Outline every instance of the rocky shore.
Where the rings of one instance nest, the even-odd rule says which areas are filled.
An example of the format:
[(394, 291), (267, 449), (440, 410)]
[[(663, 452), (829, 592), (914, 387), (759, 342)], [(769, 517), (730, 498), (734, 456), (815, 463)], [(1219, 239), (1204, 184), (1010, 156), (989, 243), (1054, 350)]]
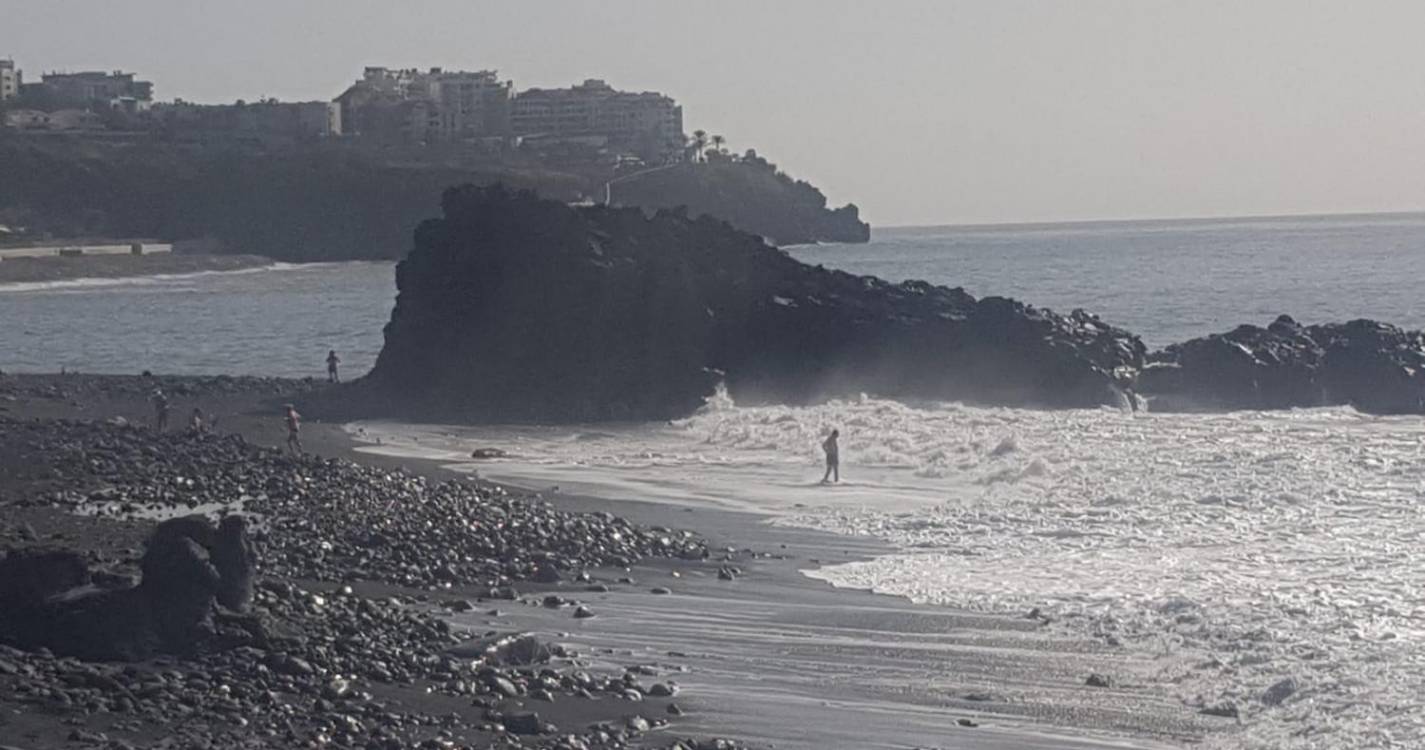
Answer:
[(1265, 328), (1245, 324), (1230, 331), (1190, 340), (1153, 353), (1139, 378), (1143, 394), (1153, 397), (1153, 408), (1163, 411), (1304, 408), (1347, 404), (1366, 412), (1384, 414), (1416, 414), (1425, 412), (1425, 334), (1370, 320), (1318, 325), (1302, 325), (1284, 314)]
[[(362, 747), (627, 747), (735, 747), (731, 742), (641, 736), (677, 716), (677, 684), (647, 669), (591, 669), (585, 656), (557, 643), (514, 631), (475, 631), (450, 624), (452, 614), (507, 607), (535, 607), (572, 621), (600, 614), (580, 593), (620, 587), (628, 566), (650, 556), (711, 566), (706, 545), (690, 532), (637, 526), (610, 514), (562, 512), (538, 500), (467, 481), (440, 481), (336, 458), (297, 457), (253, 444), (232, 431), (251, 426), (249, 411), (231, 421), (227, 434), (156, 433), (121, 416), (141, 407), (153, 379), (192, 399), (243, 398), (260, 409), (310, 388), (301, 382), (260, 379), (25, 377), (0, 378), (0, 481), (0, 566), (33, 584), (0, 592), (0, 733), (7, 747)], [(245, 521), (245, 542), (258, 578), (243, 596), (202, 593), (190, 629), (149, 640), (150, 651), (133, 654), (120, 640), (168, 615), (132, 610), (192, 600), (194, 589), (174, 571), (224, 568), (221, 550), (192, 543), (210, 533), (195, 512)], [(185, 562), (151, 563), (163, 549), (185, 549)], [(119, 415), (83, 420), (42, 417), (57, 411)], [(34, 627), (36, 618), (75, 627)]]

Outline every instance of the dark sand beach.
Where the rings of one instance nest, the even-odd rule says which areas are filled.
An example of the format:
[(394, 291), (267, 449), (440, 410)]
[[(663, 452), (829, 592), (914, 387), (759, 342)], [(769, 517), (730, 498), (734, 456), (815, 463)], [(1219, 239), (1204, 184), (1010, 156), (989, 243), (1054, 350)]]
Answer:
[[(264, 567), (258, 603), (289, 626), (316, 623), (363, 598), (398, 597), (404, 611), (451, 622), (454, 642), (478, 643), (487, 635), (528, 633), (570, 655), (549, 664), (550, 691), (540, 698), (537, 673), (506, 697), (481, 686), (471, 698), (422, 670), (386, 682), (363, 674), (352, 680), (388, 713), (409, 717), (390, 733), (405, 742), (436, 740), (455, 746), (664, 746), (725, 738), (759, 748), (1171, 748), (1235, 727), (1232, 719), (1198, 715), (1153, 679), (1165, 664), (1027, 615), (994, 616), (915, 605), (900, 598), (836, 589), (800, 574), (821, 564), (866, 558), (886, 550), (875, 541), (772, 526), (747, 514), (508, 488), (509, 494), (575, 513), (610, 513), (653, 529), (689, 529), (706, 542), (706, 558), (645, 557), (631, 566), (566, 570), (558, 582), (515, 581), (518, 599), (492, 600), (482, 583), (456, 580), (434, 588), (394, 584), (376, 573), (323, 567), (312, 581), (286, 559)], [(65, 670), (12, 655), (0, 659), (19, 668), (0, 672), (0, 738), (24, 748), (70, 747), (74, 737), (120, 739), (139, 747), (157, 745), (166, 737), (222, 736), (253, 747), (293, 747), (321, 732), (293, 718), (285, 735), (264, 720), (222, 723), (200, 701), (187, 721), (119, 715), (106, 708), (39, 699), (22, 685), (40, 678), (62, 680)], [(89, 551), (97, 560), (131, 557), (154, 522), (139, 515), (80, 516), (44, 500), (83, 476), (51, 476), (42, 483), (25, 480), (34, 459), (10, 441), (0, 453), (0, 544), (23, 546), (41, 541)], [(148, 421), (152, 379), (84, 376), (0, 376), (0, 422), (13, 434), (35, 420)], [(217, 430), (259, 446), (280, 446), (285, 436), (277, 408), (320, 386), (298, 380), (163, 378), (178, 424), (195, 405), (219, 416)], [(350, 459), (390, 479), (410, 475), (431, 482), (472, 479), (434, 463), (373, 454), (336, 424), (307, 423), (302, 437), (308, 452), (326, 459)], [(532, 710), (558, 734), (516, 735), (495, 731), (496, 718)], [(190, 675), (236, 667), (164, 657), (155, 665), (115, 673), (120, 684), (147, 668)], [(291, 610), (290, 596), (324, 596), (337, 605), (323, 616)], [(637, 700), (610, 685), (570, 683), (575, 672), (617, 677), (635, 688)], [(265, 464), (317, 475), (324, 462), (284, 464), (266, 453)], [(295, 704), (306, 689), (329, 690), (326, 674), (320, 682), (285, 684)], [(632, 725), (640, 730), (622, 738), (606, 730)], [(607, 721), (602, 738), (590, 725)], [(1109, 678), (1090, 686), (1090, 675)]]

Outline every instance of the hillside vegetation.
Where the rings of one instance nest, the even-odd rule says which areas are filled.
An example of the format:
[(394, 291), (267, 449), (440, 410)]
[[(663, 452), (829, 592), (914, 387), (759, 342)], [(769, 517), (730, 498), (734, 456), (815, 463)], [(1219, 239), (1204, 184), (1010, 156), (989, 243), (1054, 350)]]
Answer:
[[(434, 217), (443, 190), (455, 184), (502, 184), (566, 202), (604, 194), (604, 183), (613, 175), (588, 166), (557, 170), (516, 154), (452, 157), (315, 144), (276, 149), (240, 144), (183, 144), (148, 138), (110, 140), (62, 135), (26, 136), (0, 134), (0, 224), (27, 228), (33, 235), (59, 237), (91, 236), (144, 237), (167, 241), (206, 238), (226, 252), (259, 254), (290, 261), (399, 258), (409, 249), (410, 237), (421, 220)], [(855, 238), (833, 230), (845, 222), (846, 214), (827, 211), (819, 192), (751, 164), (698, 164), (620, 183), (640, 190), (615, 195), (624, 204), (662, 206), (670, 196), (696, 213), (709, 213), (751, 231), (786, 243)]]

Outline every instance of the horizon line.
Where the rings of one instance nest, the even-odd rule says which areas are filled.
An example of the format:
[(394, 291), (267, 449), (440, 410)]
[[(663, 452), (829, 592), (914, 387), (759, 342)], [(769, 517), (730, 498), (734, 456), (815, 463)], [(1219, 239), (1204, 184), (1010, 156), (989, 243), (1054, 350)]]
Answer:
[(1352, 211), (1317, 213), (1245, 214), (1200, 215), (1177, 217), (1102, 218), (1082, 219), (978, 222), (956, 223), (902, 224), (872, 225), (872, 230), (945, 228), (984, 228), (1039, 227), (1080, 225), (1180, 222), (1197, 222), (1290, 219), (1410, 216), (1425, 215), (1425, 208), (1408, 210), (1366, 211)]

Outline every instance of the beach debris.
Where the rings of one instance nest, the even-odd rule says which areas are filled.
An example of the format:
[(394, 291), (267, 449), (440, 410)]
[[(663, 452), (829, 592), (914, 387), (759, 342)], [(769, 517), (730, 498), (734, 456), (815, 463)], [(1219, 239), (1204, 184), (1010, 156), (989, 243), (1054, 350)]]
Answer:
[(1268, 706), (1278, 706), (1289, 697), (1297, 692), (1299, 688), (1297, 680), (1293, 677), (1286, 677), (1273, 684), (1264, 691), (1261, 697), (1261, 702)]
[(1201, 708), (1199, 713), (1206, 715), (1237, 719), (1240, 718), (1240, 711), (1236, 704), (1230, 701), (1223, 701), (1207, 705)]
[(671, 682), (665, 683), (654, 683), (647, 689), (647, 694), (654, 697), (671, 697), (677, 695), (680, 689), (677, 685)]
[(1106, 675), (1099, 673), (1091, 673), (1086, 679), (1085, 684), (1090, 687), (1105, 688), (1109, 688), (1114, 686), (1114, 682), (1112, 678)]

